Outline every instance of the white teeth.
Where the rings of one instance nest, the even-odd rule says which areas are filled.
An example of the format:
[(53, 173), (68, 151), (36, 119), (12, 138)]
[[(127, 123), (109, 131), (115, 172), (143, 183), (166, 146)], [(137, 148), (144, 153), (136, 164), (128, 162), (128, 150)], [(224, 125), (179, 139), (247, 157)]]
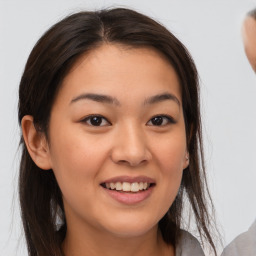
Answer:
[(131, 186), (131, 191), (134, 192), (138, 192), (139, 190), (139, 185), (136, 181), (135, 183), (132, 183)]
[(127, 182), (124, 182), (123, 185), (123, 191), (129, 191), (127, 192), (131, 191), (131, 184)]
[(123, 187), (121, 182), (117, 182), (116, 185), (116, 190), (123, 190)]
[[(116, 188), (115, 183), (110, 183), (110, 187), (112, 190)], [(106, 187), (108, 187), (108, 184), (107, 186), (108, 183), (106, 183)]]
[(144, 182), (135, 182), (131, 183), (127, 182), (118, 182), (114, 183), (113, 182), (109, 183), (105, 183), (106, 188), (108, 189), (120, 191), (129, 192), (136, 192), (149, 189), (150, 183)]

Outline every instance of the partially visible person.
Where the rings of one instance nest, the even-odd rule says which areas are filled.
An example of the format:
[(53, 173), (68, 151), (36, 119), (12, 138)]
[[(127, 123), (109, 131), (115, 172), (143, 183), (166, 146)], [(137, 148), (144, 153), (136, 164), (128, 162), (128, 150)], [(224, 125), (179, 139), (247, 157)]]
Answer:
[[(256, 256), (256, 220), (248, 231), (241, 234), (228, 245), (224, 250), (221, 256)], [(242, 36), (246, 55), (251, 66), (255, 73), (256, 71), (256, 8), (248, 13), (245, 18), (242, 27)]]
[(241, 234), (226, 247), (223, 252), (221, 256), (255, 256), (256, 254), (256, 220), (251, 227), (250, 226), (249, 230)]
[(246, 17), (243, 23), (242, 30), (242, 36), (244, 44), (245, 52), (250, 63), (252, 68), (253, 68), (254, 72), (256, 72), (256, 7), (255, 9), (249, 12)]

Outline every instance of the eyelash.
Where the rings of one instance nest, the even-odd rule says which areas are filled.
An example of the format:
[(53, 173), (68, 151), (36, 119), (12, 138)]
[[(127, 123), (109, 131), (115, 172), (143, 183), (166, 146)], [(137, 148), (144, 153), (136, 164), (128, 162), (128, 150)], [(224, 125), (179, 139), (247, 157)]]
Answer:
[(150, 121), (152, 123), (152, 120), (157, 118), (161, 118), (163, 122), (166, 121), (165, 125), (164, 123), (163, 125), (162, 123), (158, 125), (156, 123), (155, 125), (153, 124), (150, 125), (153, 126), (165, 126), (169, 124), (175, 124), (176, 122), (172, 117), (168, 115), (161, 114), (159, 115), (153, 116), (147, 123), (148, 126)]
[[(88, 116), (82, 120), (81, 121), (82, 123), (86, 123), (90, 126), (99, 127), (105, 126), (112, 125), (106, 118), (101, 115), (90, 115)], [(153, 116), (146, 124), (146, 125), (153, 126), (165, 126), (169, 124), (175, 124), (176, 122), (172, 117), (168, 115), (164, 115), (160, 114), (160, 115)], [(152, 123), (153, 119), (155, 119), (155, 121), (157, 121), (156, 118), (161, 118), (159, 124), (154, 124)], [(95, 119), (94, 121), (99, 122), (94, 124), (92, 122), (93, 120), (94, 117)], [(103, 126), (102, 123), (102, 122), (104, 122)], [(166, 122), (163, 124), (161, 123)], [(151, 124), (148, 123), (150, 123), (151, 121)]]

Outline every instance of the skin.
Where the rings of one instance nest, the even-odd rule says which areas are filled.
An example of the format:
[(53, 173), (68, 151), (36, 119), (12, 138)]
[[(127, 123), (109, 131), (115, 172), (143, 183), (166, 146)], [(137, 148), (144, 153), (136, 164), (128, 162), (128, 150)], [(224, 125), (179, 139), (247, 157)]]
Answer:
[(250, 64), (254, 71), (255, 73), (256, 71), (256, 21), (254, 18), (250, 17), (246, 17), (243, 23), (242, 28), (242, 35), (245, 51), (247, 57)]
[[(181, 90), (177, 76), (173, 68), (165, 58), (153, 49), (132, 49), (124, 46), (107, 44), (100, 47), (86, 55), (81, 57), (66, 77), (57, 96), (51, 112), (49, 127), (49, 140), (35, 131), (32, 116), (25, 116), (22, 121), (23, 134), (30, 154), (37, 165), (43, 169), (53, 169), (58, 183), (62, 192), (67, 223), (67, 234), (63, 244), (63, 250), (67, 256), (81, 256), (116, 255), (120, 256), (165, 255), (174, 255), (175, 251), (173, 246), (165, 244), (158, 229), (158, 223), (172, 204), (177, 194), (181, 182), (183, 170), (188, 166), (185, 127), (182, 106)], [(134, 177), (142, 175), (154, 179), (155, 184), (149, 197), (141, 202), (129, 205), (118, 202), (110, 196), (100, 184), (108, 179), (123, 175)], [(92, 99), (83, 96), (88, 93), (93, 94), (102, 94), (115, 98), (111, 102)], [(93, 126), (88, 116), (97, 114), (104, 117), (100, 126)], [(153, 124), (152, 118), (160, 115), (171, 116), (173, 123), (163, 116), (163, 123), (159, 126)], [(153, 96), (169, 93), (172, 98), (152, 101)]]

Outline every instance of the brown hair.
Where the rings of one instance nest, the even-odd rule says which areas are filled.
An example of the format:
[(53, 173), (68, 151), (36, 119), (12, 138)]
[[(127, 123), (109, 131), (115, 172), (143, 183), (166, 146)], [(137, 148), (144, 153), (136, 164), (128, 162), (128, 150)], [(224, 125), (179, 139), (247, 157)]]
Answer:
[[(19, 124), (25, 115), (33, 115), (35, 128), (46, 134), (51, 110), (55, 98), (64, 78), (80, 56), (91, 51), (106, 42), (127, 45), (133, 47), (152, 47), (164, 55), (173, 66), (179, 78), (182, 91), (182, 100), (186, 130), (187, 146), (190, 158), (189, 167), (184, 170), (181, 185), (177, 196), (169, 210), (159, 222), (159, 228), (166, 243), (175, 245), (179, 240), (180, 229), (182, 224), (182, 215), (185, 198), (191, 207), (200, 236), (206, 238), (216, 255), (216, 251), (209, 228), (212, 220), (208, 210), (207, 201), (212, 207), (212, 202), (209, 195), (206, 179), (203, 156), (199, 99), (198, 74), (192, 58), (181, 42), (163, 26), (146, 16), (128, 9), (120, 8), (89, 12), (80, 12), (67, 17), (53, 26), (42, 36), (33, 49), (28, 59), (19, 87)], [(52, 255), (56, 256), (63, 255), (61, 251), (61, 244), (65, 236), (66, 228), (65, 216), (62, 199), (62, 195), (52, 170), (42, 171), (32, 160), (21, 137), (22, 156), (20, 165), (19, 192), (22, 218), (28, 249), (30, 256)], [(56, 220), (59, 212), (62, 212), (62, 225), (59, 230), (56, 226)]]

